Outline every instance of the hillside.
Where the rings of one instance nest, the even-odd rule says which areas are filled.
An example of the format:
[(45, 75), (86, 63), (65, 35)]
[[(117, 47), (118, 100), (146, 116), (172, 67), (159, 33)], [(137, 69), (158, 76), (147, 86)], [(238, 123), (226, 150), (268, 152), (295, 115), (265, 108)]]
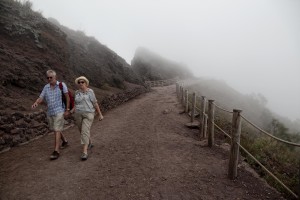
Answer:
[(140, 47), (136, 51), (133, 59), (131, 63), (132, 69), (144, 79), (142, 80), (157, 80), (177, 78), (183, 79), (188, 78), (192, 78), (193, 76), (190, 70), (185, 66), (169, 60), (158, 55), (152, 52), (145, 48)]
[(30, 2), (26, 0), (23, 4), (12, 0), (0, 0), (0, 7), (0, 68), (1, 72), (0, 76), (1, 80), (0, 89), (0, 110), (8, 110), (27, 111), (35, 98), (36, 99), (43, 86), (46, 82), (45, 73), (48, 69), (54, 69), (58, 75), (58, 80), (63, 80), (72, 88), (76, 88), (73, 82), (76, 76), (84, 75), (88, 77), (92, 86), (105, 89), (98, 94), (104, 95), (113, 91), (118, 92), (130, 86), (136, 85), (143, 86), (141, 79), (121, 57), (92, 37), (87, 37), (82, 32), (74, 31), (60, 25), (52, 19), (51, 22), (44, 18), (40, 13), (32, 11)]
[(267, 99), (261, 94), (242, 94), (231, 87), (223, 81), (219, 80), (211, 79), (199, 78), (194, 80), (185, 81), (185, 85), (192, 91), (196, 91), (201, 96), (206, 96), (207, 99), (214, 99), (216, 102), (216, 104), (228, 110), (237, 109), (243, 110), (242, 114), (248, 119), (253, 122), (257, 125), (265, 130), (270, 131), (272, 127), (271, 126), (273, 119), (279, 120), (282, 123), (288, 128), (287, 132), (294, 134), (300, 134), (300, 121), (292, 121), (286, 118), (274, 113), (267, 108)]

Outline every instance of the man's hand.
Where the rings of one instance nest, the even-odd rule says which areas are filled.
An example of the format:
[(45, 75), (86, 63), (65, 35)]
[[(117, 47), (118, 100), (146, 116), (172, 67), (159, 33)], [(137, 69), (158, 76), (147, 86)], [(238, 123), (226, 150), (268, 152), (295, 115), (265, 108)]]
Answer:
[(66, 118), (70, 115), (70, 111), (68, 110), (64, 112), (64, 117)]

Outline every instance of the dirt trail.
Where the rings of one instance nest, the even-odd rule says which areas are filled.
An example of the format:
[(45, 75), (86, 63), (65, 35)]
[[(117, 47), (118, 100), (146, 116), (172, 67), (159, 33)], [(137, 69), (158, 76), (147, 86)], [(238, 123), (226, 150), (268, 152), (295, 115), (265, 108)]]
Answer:
[(176, 99), (175, 85), (161, 88), (155, 88), (152, 92), (142, 95), (137, 98), (106, 113), (103, 121), (94, 123), (92, 130), (92, 136), (95, 146), (90, 152), (90, 158), (86, 161), (80, 161), (81, 151), (79, 133), (76, 127), (69, 128), (65, 133), (70, 143), (69, 147), (61, 151), (61, 155), (58, 160), (50, 161), (49, 156), (53, 149), (53, 135), (49, 135), (22, 146), (14, 148), (7, 152), (0, 154), (0, 199), (101, 199), (105, 200), (116, 199), (201, 199), (205, 200), (216, 199), (283, 199), (279, 194), (269, 187), (261, 180), (256, 178), (242, 167), (239, 170), (239, 176), (237, 180), (233, 181), (227, 179), (228, 152), (217, 147), (211, 149), (206, 146), (206, 141), (197, 141), (194, 135), (199, 131), (186, 128), (183, 124), (189, 121), (186, 115), (178, 114), (183, 109)]

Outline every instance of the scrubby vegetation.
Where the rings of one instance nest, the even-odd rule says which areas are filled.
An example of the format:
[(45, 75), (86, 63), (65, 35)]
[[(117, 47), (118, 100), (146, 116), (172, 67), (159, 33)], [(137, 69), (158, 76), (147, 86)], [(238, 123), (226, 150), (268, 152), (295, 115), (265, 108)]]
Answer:
[[(299, 157), (300, 147), (296, 147), (291, 145), (285, 144), (281, 142), (264, 135), (251, 127), (245, 123), (243, 123), (241, 139), (241, 144), (260, 162), (280, 180), (294, 192), (298, 192), (297, 191), (299, 176), (298, 172), (299, 168)], [(274, 133), (271, 129), (265, 131), (269, 132), (273, 132), (273, 135), (279, 138), (287, 141), (296, 142), (300, 141), (300, 133), (292, 133), (281, 123), (275, 119), (269, 125), (275, 129)], [(260, 175), (266, 179), (268, 183), (291, 198), (290, 194), (283, 187), (261, 168), (258, 164), (242, 151), (242, 155), (244, 155), (247, 161)], [(276, 124), (272, 123), (276, 120)]]

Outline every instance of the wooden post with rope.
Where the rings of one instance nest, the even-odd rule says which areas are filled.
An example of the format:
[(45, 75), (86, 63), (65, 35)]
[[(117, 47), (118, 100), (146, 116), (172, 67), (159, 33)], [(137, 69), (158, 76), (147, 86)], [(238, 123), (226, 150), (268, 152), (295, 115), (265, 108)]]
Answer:
[(204, 114), (204, 120), (203, 133), (203, 137), (206, 138), (207, 138), (207, 124), (208, 118), (207, 114)]
[(298, 188), (297, 186), (298, 194), (298, 200), (300, 200), (300, 158), (299, 160), (299, 164), (298, 168), (299, 166), (298, 171)]
[(241, 114), (242, 110), (233, 109), (232, 124), (232, 126), (231, 145), (229, 163), (228, 174), (229, 179), (233, 180), (234, 179), (237, 177), (237, 171), (239, 152), (239, 148), (241, 129)]
[[(215, 109), (214, 100), (208, 100), (208, 129), (208, 146), (211, 147), (214, 145), (214, 115)], [(205, 126), (203, 125), (202, 125), (203, 127)]]
[(194, 121), (195, 114), (196, 100), (196, 93), (194, 92), (193, 91), (192, 102), (191, 117), (191, 123), (195, 122)]
[(182, 85), (181, 87), (181, 103), (183, 106), (184, 102), (184, 90)]
[(201, 106), (200, 115), (200, 125), (199, 129), (200, 133), (200, 138), (204, 138), (204, 120), (205, 122), (204, 118), (206, 105), (206, 97), (204, 96), (202, 96)]
[(188, 91), (186, 88), (185, 93), (185, 112), (188, 113), (189, 102), (188, 95)]

